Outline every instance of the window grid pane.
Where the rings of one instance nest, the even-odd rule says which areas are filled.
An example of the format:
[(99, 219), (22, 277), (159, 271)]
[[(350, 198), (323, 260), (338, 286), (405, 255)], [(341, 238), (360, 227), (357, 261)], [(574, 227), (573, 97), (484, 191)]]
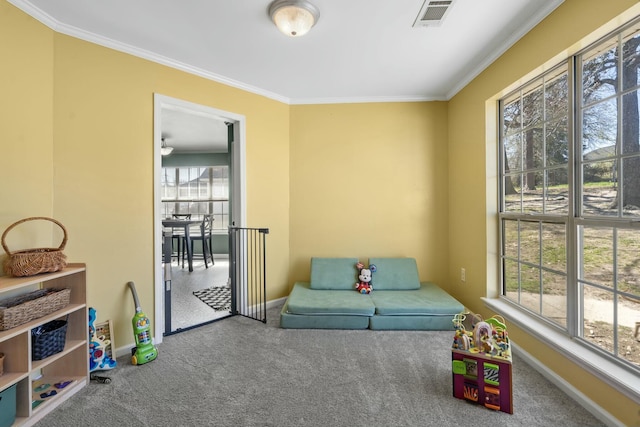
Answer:
[(503, 218), (502, 239), (503, 295), (530, 311), (540, 315), (548, 315), (550, 320), (561, 327), (567, 327), (567, 306), (566, 219), (558, 223), (530, 219), (532, 215), (542, 218), (546, 215), (553, 215), (555, 219), (569, 213), (569, 137), (568, 118), (569, 110), (568, 63), (535, 80), (506, 98), (507, 102), (501, 110), (502, 130), (504, 136), (501, 140), (501, 157), (502, 189), (501, 200), (502, 212), (509, 214), (509, 219)]
[(542, 315), (553, 322), (565, 328), (567, 327), (567, 298), (566, 275), (557, 274), (543, 270), (542, 275), (543, 290), (542, 293)]
[(206, 214), (214, 214), (213, 229), (226, 231), (229, 225), (229, 187), (228, 166), (211, 166), (209, 167), (198, 167), (180, 168), (166, 167), (162, 169), (161, 187), (163, 216), (168, 218), (175, 214), (181, 214), (190, 213), (194, 219), (201, 218)]
[(582, 321), (583, 327), (580, 336), (597, 347), (639, 367), (637, 357), (638, 343), (635, 337), (635, 326), (640, 314), (640, 286), (637, 275), (640, 271), (640, 262), (638, 249), (640, 249), (640, 230), (615, 227), (608, 228), (583, 225), (581, 229), (583, 252), (582, 274), (579, 279), (584, 313)]

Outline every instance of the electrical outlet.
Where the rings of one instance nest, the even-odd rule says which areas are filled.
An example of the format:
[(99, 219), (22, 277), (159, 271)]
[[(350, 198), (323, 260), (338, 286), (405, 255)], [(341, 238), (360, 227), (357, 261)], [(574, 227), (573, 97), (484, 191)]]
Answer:
[(461, 281), (464, 282), (466, 281), (466, 273), (465, 268), (461, 268), (461, 273), (460, 271), (461, 276), (459, 277), (461, 277)]

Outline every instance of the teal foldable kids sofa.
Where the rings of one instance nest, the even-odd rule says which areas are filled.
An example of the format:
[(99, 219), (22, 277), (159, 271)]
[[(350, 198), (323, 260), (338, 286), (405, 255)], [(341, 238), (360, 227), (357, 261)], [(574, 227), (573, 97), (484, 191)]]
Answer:
[(281, 311), (280, 322), (281, 328), (316, 329), (363, 329), (386, 330), (453, 330), (452, 317), (464, 310), (464, 306), (435, 284), (428, 282), (420, 283), (416, 261), (412, 258), (370, 258), (369, 263), (376, 266), (371, 282), (373, 289), (369, 294), (358, 293), (355, 288), (358, 280), (357, 258), (311, 258), (310, 282), (296, 282)]

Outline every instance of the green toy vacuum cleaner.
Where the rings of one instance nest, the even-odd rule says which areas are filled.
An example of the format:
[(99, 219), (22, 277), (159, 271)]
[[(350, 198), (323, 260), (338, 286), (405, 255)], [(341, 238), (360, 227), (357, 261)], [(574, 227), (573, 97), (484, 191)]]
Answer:
[(136, 347), (132, 349), (132, 355), (131, 360), (133, 365), (141, 365), (152, 361), (156, 359), (158, 354), (157, 348), (154, 346), (151, 334), (151, 325), (149, 319), (142, 311), (134, 284), (133, 282), (128, 282), (128, 285), (133, 295), (135, 306), (135, 314), (132, 320), (133, 329)]

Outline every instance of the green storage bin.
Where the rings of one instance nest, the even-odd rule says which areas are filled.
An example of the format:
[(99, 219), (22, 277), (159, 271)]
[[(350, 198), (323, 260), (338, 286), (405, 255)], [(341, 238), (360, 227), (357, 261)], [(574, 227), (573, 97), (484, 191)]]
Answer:
[(15, 421), (16, 415), (16, 384), (9, 387), (2, 391), (0, 391), (0, 427), (8, 427), (12, 426)]

